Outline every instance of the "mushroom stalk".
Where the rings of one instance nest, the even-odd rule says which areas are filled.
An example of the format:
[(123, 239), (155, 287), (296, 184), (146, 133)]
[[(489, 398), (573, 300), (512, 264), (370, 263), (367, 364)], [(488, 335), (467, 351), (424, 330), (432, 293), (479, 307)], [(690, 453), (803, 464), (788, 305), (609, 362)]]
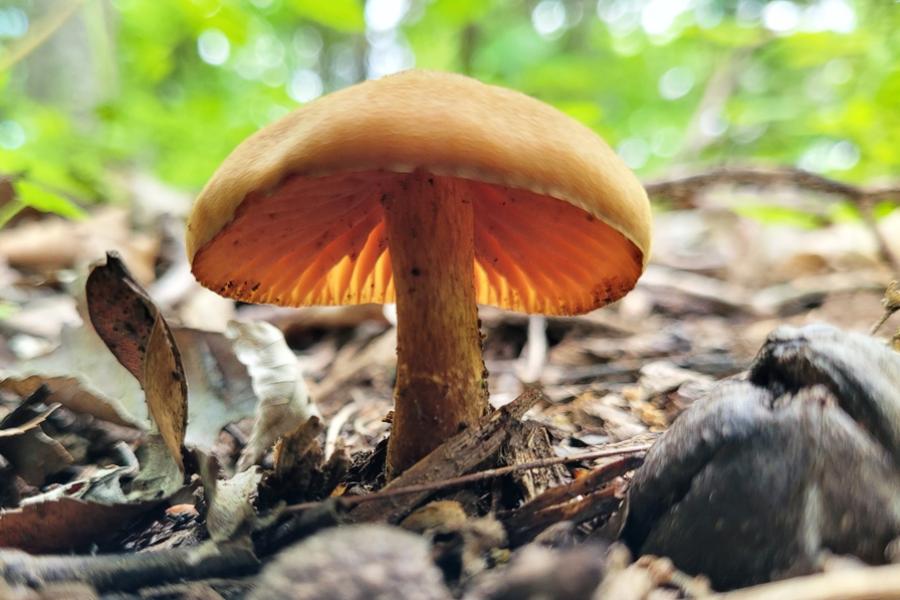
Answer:
[(385, 193), (382, 200), (396, 292), (397, 311), (398, 361), (394, 396), (395, 406), (387, 458), (387, 476), (402, 472), (447, 439), (478, 420), (488, 410), (486, 374), (483, 361), (474, 284), (474, 219), (472, 203), (456, 180), (418, 170), (399, 181), (396, 188)]

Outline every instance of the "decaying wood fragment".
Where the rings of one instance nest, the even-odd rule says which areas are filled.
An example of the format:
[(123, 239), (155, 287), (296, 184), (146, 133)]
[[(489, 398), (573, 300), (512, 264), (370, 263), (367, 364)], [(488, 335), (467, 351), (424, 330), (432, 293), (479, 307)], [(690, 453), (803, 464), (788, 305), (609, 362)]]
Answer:
[(625, 484), (616, 478), (639, 466), (643, 460), (640, 456), (625, 456), (611, 461), (593, 470), (588, 474), (568, 484), (551, 488), (518, 509), (504, 519), (512, 544), (516, 545), (529, 541), (546, 528), (561, 521), (580, 523), (602, 515), (612, 513), (619, 505), (625, 494)]
[[(465, 430), (445, 442), (425, 457), (390, 482), (383, 491), (455, 477), (466, 473), (496, 454), (508, 436), (510, 423), (518, 420), (541, 399), (542, 393), (536, 389), (529, 389), (514, 401), (484, 418), (475, 426)], [(428, 497), (429, 491), (415, 494), (407, 494), (364, 503), (351, 510), (349, 514), (351, 520), (356, 522), (379, 521), (395, 522)]]
[[(514, 465), (526, 463), (553, 455), (553, 451), (546, 428), (538, 423), (525, 421), (514, 424), (509, 438), (500, 450), (501, 464)], [(560, 463), (543, 469), (524, 470), (513, 473), (511, 477), (521, 491), (524, 502), (528, 501), (549, 489), (566, 483), (569, 478), (567, 471)]]

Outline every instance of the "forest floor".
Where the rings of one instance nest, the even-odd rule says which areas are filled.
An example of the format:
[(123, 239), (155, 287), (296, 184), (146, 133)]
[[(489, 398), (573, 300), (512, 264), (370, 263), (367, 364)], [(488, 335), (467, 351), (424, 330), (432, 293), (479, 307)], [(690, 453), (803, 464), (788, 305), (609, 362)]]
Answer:
[[(621, 525), (620, 504), (648, 447), (692, 403), (707, 396), (717, 381), (743, 374), (773, 329), (821, 322), (866, 335), (885, 313), (884, 292), (896, 274), (883, 258), (886, 251), (900, 257), (900, 210), (880, 220), (881, 243), (862, 221), (849, 220), (799, 227), (738, 216), (759, 205), (823, 207), (820, 191), (723, 186), (696, 194), (690, 206), (657, 212), (652, 262), (635, 290), (617, 304), (579, 317), (545, 318), (480, 308), (493, 418), (431, 460), (432, 475), (391, 482), (397, 492), (359, 501), (385, 486), (381, 474), (394, 374), (396, 337), (390, 312), (379, 306), (295, 309), (239, 305), (198, 287), (183, 257), (182, 222), (190, 200), (137, 176), (132, 208), (99, 207), (84, 221), (67, 221), (37, 213), (23, 213), (0, 234), (0, 542), (0, 597), (237, 598), (253, 592), (260, 567), (285, 554), (286, 547), (332, 525), (387, 520), (428, 536), (431, 554), (452, 594), (474, 598), (529, 597), (510, 590), (536, 584), (514, 569), (529, 571), (528, 560), (561, 568), (570, 583), (593, 582), (568, 597), (590, 597), (602, 577), (608, 597), (703, 597), (709, 586), (654, 558), (630, 565), (626, 550), (613, 543)], [(592, 560), (565, 559), (571, 573), (551, 557), (528, 558), (528, 548), (584, 547), (585, 540), (597, 544)], [(875, 335), (887, 341), (900, 326), (895, 315)], [(358, 562), (378, 561), (359, 549)], [(263, 586), (279, 586), (273, 573)]]

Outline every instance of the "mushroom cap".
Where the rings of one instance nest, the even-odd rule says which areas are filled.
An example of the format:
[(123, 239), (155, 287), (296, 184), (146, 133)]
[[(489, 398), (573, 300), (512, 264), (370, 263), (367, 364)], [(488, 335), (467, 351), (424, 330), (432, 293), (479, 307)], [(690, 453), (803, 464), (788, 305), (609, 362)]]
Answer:
[(651, 214), (646, 194), (634, 174), (593, 131), (550, 106), (521, 93), (447, 73), (412, 70), (343, 89), (305, 105), (249, 137), (232, 152), (198, 196), (188, 223), (187, 252), (198, 281), (223, 295), (247, 302), (294, 306), (395, 301), (390, 256), (380, 198), (396, 189), (404, 176), (420, 168), (437, 178), (456, 178), (474, 207), (475, 282), (477, 302), (527, 312), (564, 315), (583, 313), (618, 299), (632, 289), (646, 264), (650, 248)]

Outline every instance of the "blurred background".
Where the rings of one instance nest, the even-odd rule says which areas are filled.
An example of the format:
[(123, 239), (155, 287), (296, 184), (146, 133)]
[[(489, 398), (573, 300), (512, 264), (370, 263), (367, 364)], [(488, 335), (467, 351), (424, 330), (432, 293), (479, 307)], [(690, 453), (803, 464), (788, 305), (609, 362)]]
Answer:
[(0, 0), (0, 173), (19, 174), (39, 188), (24, 186), (19, 201), (69, 213), (89, 203), (129, 200), (127, 180), (137, 173), (190, 193), (197, 190), (240, 139), (296, 107), (355, 82), (414, 67), (454, 71), (522, 91), (552, 104), (599, 132), (643, 178), (663, 176), (681, 167), (746, 161), (795, 166), (849, 181), (870, 182), (900, 171), (900, 3), (889, 0), (189, 0)]
[[(657, 215), (653, 264), (636, 292), (617, 308), (616, 319), (644, 322), (651, 313), (668, 313), (684, 324), (683, 312), (721, 317), (726, 331), (736, 310), (764, 320), (743, 347), (749, 356), (772, 325), (771, 316), (834, 320), (861, 329), (879, 314), (878, 298), (900, 263), (900, 217), (896, 192), (857, 195), (890, 184), (900, 163), (900, 2), (883, 0), (0, 0), (0, 225), (0, 279), (10, 291), (0, 295), (0, 314), (17, 332), (50, 323), (49, 339), (55, 340), (60, 322), (78, 323), (74, 309), (37, 310), (35, 299), (72, 303), (64, 286), (109, 248), (119, 250), (137, 277), (186, 324), (220, 331), (235, 314), (234, 304), (196, 289), (183, 258), (183, 221), (193, 197), (226, 155), (247, 135), (291, 110), (339, 88), (413, 67), (454, 71), (525, 92), (557, 107), (600, 133), (649, 186)], [(773, 178), (726, 178), (716, 186), (651, 186), (723, 167), (789, 170)], [(836, 294), (867, 294), (865, 303), (850, 295), (822, 314)], [(807, 172), (854, 186), (809, 181)]]

